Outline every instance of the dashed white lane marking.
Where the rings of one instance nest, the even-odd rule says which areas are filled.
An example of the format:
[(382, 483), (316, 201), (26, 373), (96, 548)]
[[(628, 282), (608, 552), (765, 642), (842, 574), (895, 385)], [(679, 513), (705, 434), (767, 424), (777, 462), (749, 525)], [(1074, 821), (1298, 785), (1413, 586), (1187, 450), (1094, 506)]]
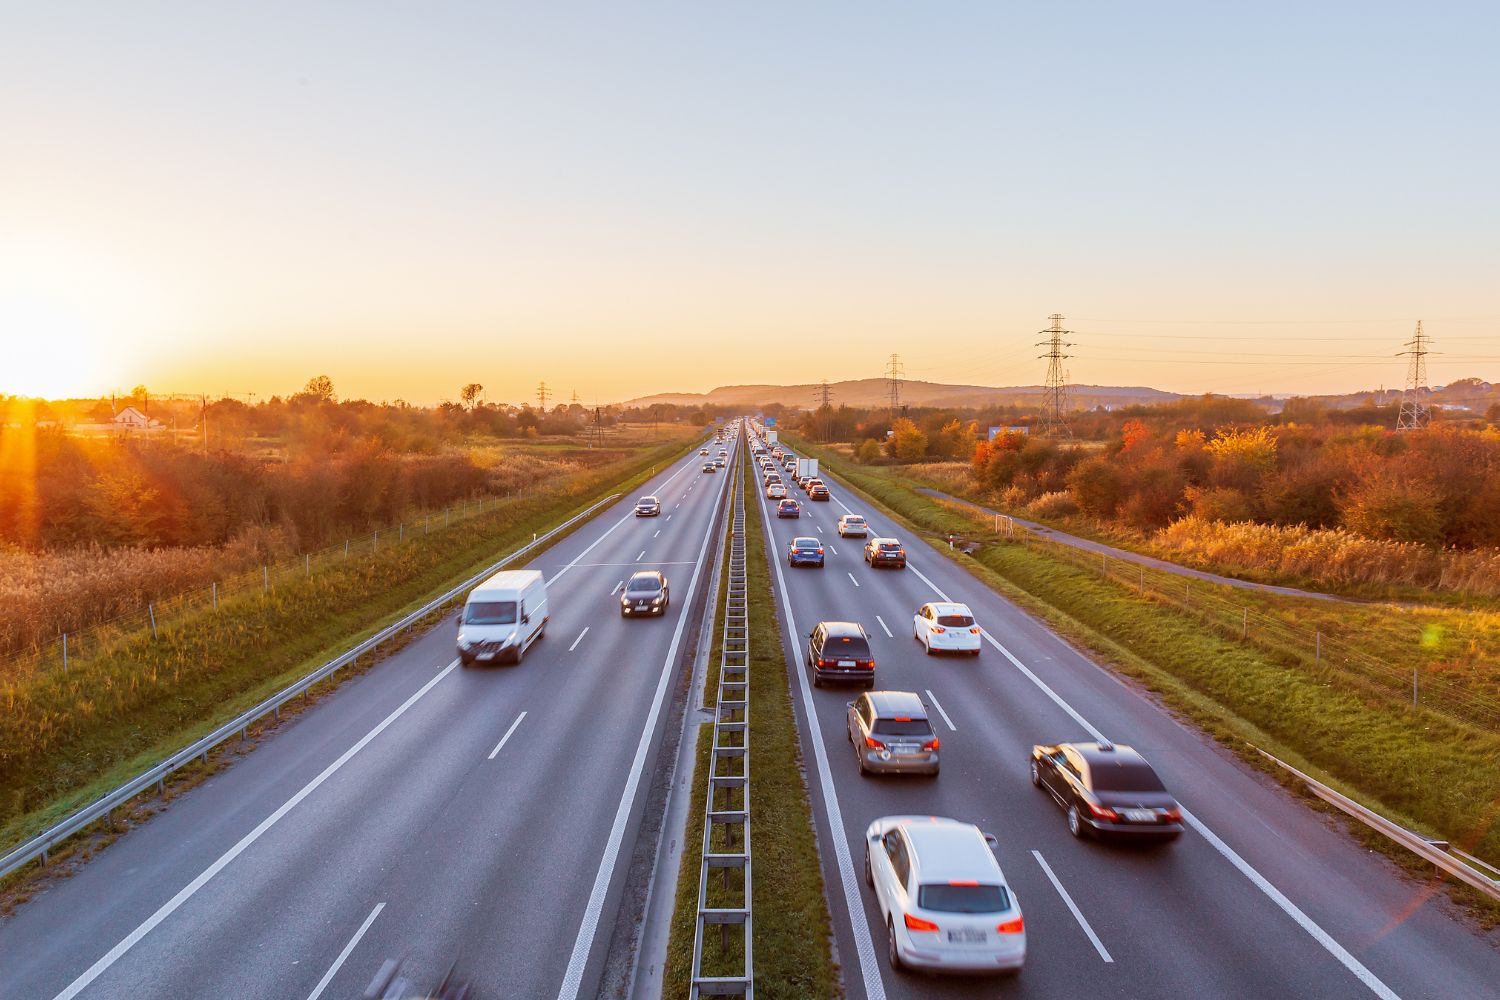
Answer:
[(611, 591), (610, 594), (612, 596), (622, 588), (624, 581), (619, 581)]
[(885, 632), (887, 636), (893, 638), (893, 634), (886, 623), (883, 620), (877, 613), (876, 617), (877, 621)]
[(587, 625), (568, 648), (568, 652), (572, 652), (579, 645), (590, 629)]
[(857, 587), (860, 587), (858, 580), (853, 577), (852, 572), (847, 574), (852, 583)]
[(645, 554), (646, 550), (642, 550), (638, 555), (636, 561), (638, 562), (642, 560)]
[(383, 909), (385, 903), (381, 902), (376, 905), (340, 953), (314, 989), (309, 995), (308, 1000), (318, 1000), (334, 977), (367, 931), (373, 922)]
[(495, 758), (528, 713), (523, 710), (506, 731), (499, 742), (489, 755), (487, 759), (492, 760)]
[(929, 688), (924, 690), (930, 701), (937, 710), (945, 723), (949, 727), (950, 731), (956, 731), (956, 728), (936, 697)]
[(657, 529), (653, 535), (653, 539), (659, 536), (661, 532), (660, 533), (660, 529)]
[(1104, 962), (1112, 963), (1113, 959), (1060, 881), (1038, 850), (1031, 850), (1032, 854), (1060, 895), (1070, 911), (1089, 939)]

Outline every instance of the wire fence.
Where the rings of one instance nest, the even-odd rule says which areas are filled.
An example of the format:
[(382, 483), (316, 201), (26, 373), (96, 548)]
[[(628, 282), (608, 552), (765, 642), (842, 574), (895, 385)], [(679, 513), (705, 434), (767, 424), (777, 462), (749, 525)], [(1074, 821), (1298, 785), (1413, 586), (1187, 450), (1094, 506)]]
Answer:
[(1005, 515), (990, 517), (955, 505), (949, 506), (1004, 539), (1046, 552), (1049, 557), (1089, 571), (1133, 594), (1192, 616), (1227, 637), (1265, 649), (1286, 665), (1305, 669), (1392, 704), (1439, 713), (1471, 726), (1491, 732), (1500, 731), (1500, 701), (1422, 665), (1407, 666), (1383, 659), (1317, 627), (1300, 626), (1282, 617), (1269, 615), (1235, 599), (1232, 587), (1153, 569), (1125, 559), (1074, 547), (1033, 531)]
[[(707, 783), (690, 995), (691, 1000), (706, 996), (754, 996), (752, 950), (750, 813), (749, 806), (748, 714), (749, 652), (744, 486), (740, 463), (746, 447), (743, 441), (732, 467), (733, 476), (730, 544), (718, 682)], [(711, 927), (720, 929), (714, 954), (705, 954)], [(708, 974), (706, 966), (728, 971), (723, 974)], [(737, 926), (740, 935), (730, 933)]]
[(184, 619), (213, 610), (239, 596), (270, 593), (278, 584), (306, 578), (374, 556), (496, 510), (502, 504), (515, 499), (515, 495), (504, 497), (482, 497), (418, 515), (412, 519), (291, 558), (273, 562), (146, 604), (135, 611), (98, 622), (86, 628), (62, 633), (51, 641), (36, 644), (0, 660), (0, 678), (15, 680), (43, 671), (66, 670), (81, 657), (106, 655), (119, 644), (150, 632), (154, 637)]

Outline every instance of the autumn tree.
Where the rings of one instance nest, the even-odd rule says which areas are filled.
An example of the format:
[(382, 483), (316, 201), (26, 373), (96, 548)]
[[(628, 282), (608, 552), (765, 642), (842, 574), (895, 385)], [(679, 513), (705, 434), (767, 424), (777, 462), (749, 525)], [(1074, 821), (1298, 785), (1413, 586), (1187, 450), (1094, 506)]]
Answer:
[(928, 437), (912, 420), (902, 417), (894, 423), (891, 437), (888, 443), (890, 454), (899, 461), (909, 463), (919, 461), (926, 456), (928, 445)]
[(484, 390), (483, 384), (475, 383), (470, 383), (463, 386), (460, 392), (460, 398), (463, 403), (470, 411), (474, 410)]

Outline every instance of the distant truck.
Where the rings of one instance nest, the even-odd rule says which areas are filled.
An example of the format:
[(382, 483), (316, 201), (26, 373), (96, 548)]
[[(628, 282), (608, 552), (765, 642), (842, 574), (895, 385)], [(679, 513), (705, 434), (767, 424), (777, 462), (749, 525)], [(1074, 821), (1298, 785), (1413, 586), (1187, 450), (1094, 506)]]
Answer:
[(797, 460), (796, 479), (800, 481), (802, 478), (813, 478), (818, 476), (818, 460), (814, 458), (800, 458)]

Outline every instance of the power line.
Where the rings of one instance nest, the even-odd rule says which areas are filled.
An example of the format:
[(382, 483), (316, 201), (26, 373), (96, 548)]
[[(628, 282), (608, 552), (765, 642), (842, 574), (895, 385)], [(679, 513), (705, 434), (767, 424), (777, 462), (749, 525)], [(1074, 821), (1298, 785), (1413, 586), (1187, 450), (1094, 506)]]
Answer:
[(1041, 415), (1043, 436), (1054, 437), (1072, 437), (1065, 418), (1066, 406), (1066, 374), (1061, 363), (1072, 355), (1064, 354), (1064, 348), (1074, 346), (1062, 338), (1072, 332), (1062, 328), (1063, 315), (1052, 313), (1050, 328), (1039, 332), (1048, 336), (1047, 340), (1035, 344), (1049, 349), (1046, 353), (1037, 357), (1047, 359), (1049, 363), (1044, 389)]
[(1406, 350), (1396, 355), (1409, 357), (1407, 383), (1398, 415), (1397, 431), (1421, 429), (1430, 422), (1430, 408), (1422, 403), (1418, 393), (1425, 392), (1427, 383), (1426, 356), (1429, 352), (1427, 339), (1422, 328), (1422, 322), (1418, 319), (1413, 339), (1405, 343)]

